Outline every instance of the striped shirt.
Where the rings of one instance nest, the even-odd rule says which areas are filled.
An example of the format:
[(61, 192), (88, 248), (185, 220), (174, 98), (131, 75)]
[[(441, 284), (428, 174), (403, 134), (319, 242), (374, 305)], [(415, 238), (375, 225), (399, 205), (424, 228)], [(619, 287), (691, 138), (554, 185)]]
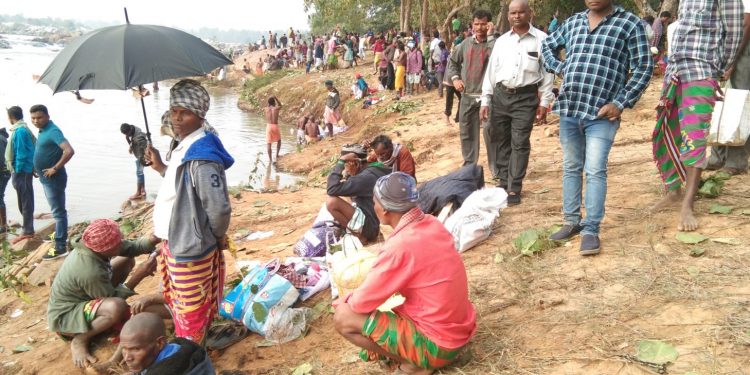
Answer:
[(672, 53), (669, 58), (668, 75), (676, 74), (682, 82), (687, 82), (720, 77), (736, 58), (739, 44), (742, 38), (743, 24), (743, 7), (742, 0), (682, 0), (679, 6), (679, 22), (672, 41)]
[[(653, 63), (645, 30), (639, 18), (619, 7), (615, 7), (614, 11), (603, 19), (593, 31), (589, 31), (588, 10), (572, 16), (543, 42), (544, 65), (547, 70), (563, 77), (561, 90), (553, 109), (561, 116), (570, 117), (586, 120), (594, 120), (602, 106), (611, 102), (620, 110), (633, 107), (649, 83), (653, 70)], [(566, 51), (566, 61), (560, 59), (559, 52), (563, 47)]]

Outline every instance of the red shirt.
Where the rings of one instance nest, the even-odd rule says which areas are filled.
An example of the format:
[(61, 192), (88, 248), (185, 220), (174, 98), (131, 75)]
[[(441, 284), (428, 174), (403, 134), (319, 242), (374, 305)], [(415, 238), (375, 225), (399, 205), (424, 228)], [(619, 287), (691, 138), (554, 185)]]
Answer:
[(376, 52), (383, 52), (384, 50), (384, 44), (382, 40), (377, 40), (374, 45), (373, 47), (373, 51)]
[(400, 293), (405, 299), (404, 304), (393, 309), (395, 313), (411, 320), (419, 331), (445, 350), (463, 347), (476, 332), (476, 312), (468, 297), (468, 284), (464, 264), (454, 245), (453, 237), (437, 219), (430, 215), (426, 215), (418, 208), (414, 208), (402, 217), (390, 238), (383, 244), (382, 249), (363, 284), (345, 299), (354, 312), (361, 314), (367, 314), (373, 311), (395, 293)]

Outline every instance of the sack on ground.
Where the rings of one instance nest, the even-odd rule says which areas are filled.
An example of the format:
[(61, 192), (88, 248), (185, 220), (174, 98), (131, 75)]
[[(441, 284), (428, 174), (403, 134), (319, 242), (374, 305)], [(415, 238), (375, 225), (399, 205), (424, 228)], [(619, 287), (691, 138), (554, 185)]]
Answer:
[(451, 216), (446, 221), (444, 225), (454, 238), (454, 243), (458, 252), (463, 252), (477, 245), (489, 237), (491, 233), (491, 228), (501, 209), (507, 207), (507, 194), (503, 188), (485, 188), (474, 192), (465, 200), (460, 208)]
[(341, 240), (332, 247), (326, 258), (330, 268), (332, 294), (335, 299), (339, 295), (343, 296), (349, 293), (361, 285), (376, 259), (376, 255), (364, 249), (362, 244), (356, 236), (349, 234), (343, 236)]
[(257, 266), (248, 272), (241, 282), (226, 295), (221, 304), (220, 313), (222, 317), (241, 322), (252, 331), (262, 335), (266, 335), (265, 326), (270, 315), (279, 315), (295, 303), (299, 296), (298, 292), (289, 281), (276, 274), (279, 267), (279, 260), (274, 260), (263, 266)]
[(709, 145), (716, 146), (741, 146), (745, 144), (750, 134), (750, 91), (746, 90), (739, 90), (729, 87), (724, 90), (724, 100), (716, 102), (713, 113), (707, 141)]

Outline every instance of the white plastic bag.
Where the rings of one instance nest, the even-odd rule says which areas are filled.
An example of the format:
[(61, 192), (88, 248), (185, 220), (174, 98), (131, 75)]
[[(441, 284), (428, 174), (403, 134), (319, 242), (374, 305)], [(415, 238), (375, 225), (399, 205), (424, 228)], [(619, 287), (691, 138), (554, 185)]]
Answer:
[(350, 234), (345, 234), (337, 244), (332, 246), (326, 257), (330, 272), (331, 278), (331, 286), (333, 298), (345, 295), (358, 287), (363, 281), (375, 261), (376, 255), (364, 249), (359, 239), (355, 236)]
[(444, 225), (452, 235), (454, 239), (455, 246), (458, 252), (463, 252), (473, 247), (488, 238), (491, 233), (491, 228), (494, 221), (499, 215), (501, 209), (507, 207), (507, 194), (503, 188), (485, 188), (474, 192), (465, 200), (460, 208), (451, 216), (446, 220)]
[(308, 322), (311, 315), (311, 309), (303, 307), (301, 308), (288, 308), (284, 310), (272, 311), (270, 312), (264, 327), (265, 333), (265, 339), (270, 342), (277, 344), (282, 344), (297, 339), (306, 331)]
[(733, 89), (728, 86), (724, 91), (724, 100), (716, 102), (713, 113), (707, 141), (709, 145), (716, 146), (743, 146), (750, 135), (750, 91)]

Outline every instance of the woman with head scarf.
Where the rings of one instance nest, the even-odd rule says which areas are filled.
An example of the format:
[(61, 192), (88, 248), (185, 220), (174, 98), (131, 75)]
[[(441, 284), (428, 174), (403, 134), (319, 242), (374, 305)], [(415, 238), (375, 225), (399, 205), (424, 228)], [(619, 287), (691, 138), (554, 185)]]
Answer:
[[(375, 210), (381, 223), (394, 228), (393, 232), (384, 244), (372, 268), (361, 286), (351, 293), (338, 300), (334, 320), (336, 330), (348, 340), (363, 349), (359, 356), (364, 360), (388, 360), (403, 372), (413, 374), (429, 374), (456, 361), (459, 352), (476, 332), (476, 313), (468, 297), (468, 286), (466, 272), (460, 256), (455, 249), (453, 237), (437, 219), (422, 212), (417, 203), (419, 197), (414, 179), (405, 173), (397, 172), (380, 178), (375, 185), (374, 192)], [(376, 309), (397, 292), (405, 298), (405, 302), (390, 312), (382, 312)]]
[(152, 163), (152, 167), (164, 177), (154, 205), (153, 219), (155, 236), (165, 240), (159, 258), (159, 270), (162, 278), (163, 294), (165, 300), (171, 309), (175, 324), (175, 335), (201, 344), (221, 301), (224, 278), (224, 262), (222, 251), (227, 246), (226, 233), (230, 221), (231, 209), (227, 189), (225, 172), (234, 162), (217, 136), (204, 128), (206, 114), (209, 108), (210, 98), (205, 88), (197, 81), (186, 79), (175, 84), (170, 91), (170, 121), (175, 137), (171, 151), (168, 165), (163, 162), (158, 152), (150, 146), (146, 156)]

